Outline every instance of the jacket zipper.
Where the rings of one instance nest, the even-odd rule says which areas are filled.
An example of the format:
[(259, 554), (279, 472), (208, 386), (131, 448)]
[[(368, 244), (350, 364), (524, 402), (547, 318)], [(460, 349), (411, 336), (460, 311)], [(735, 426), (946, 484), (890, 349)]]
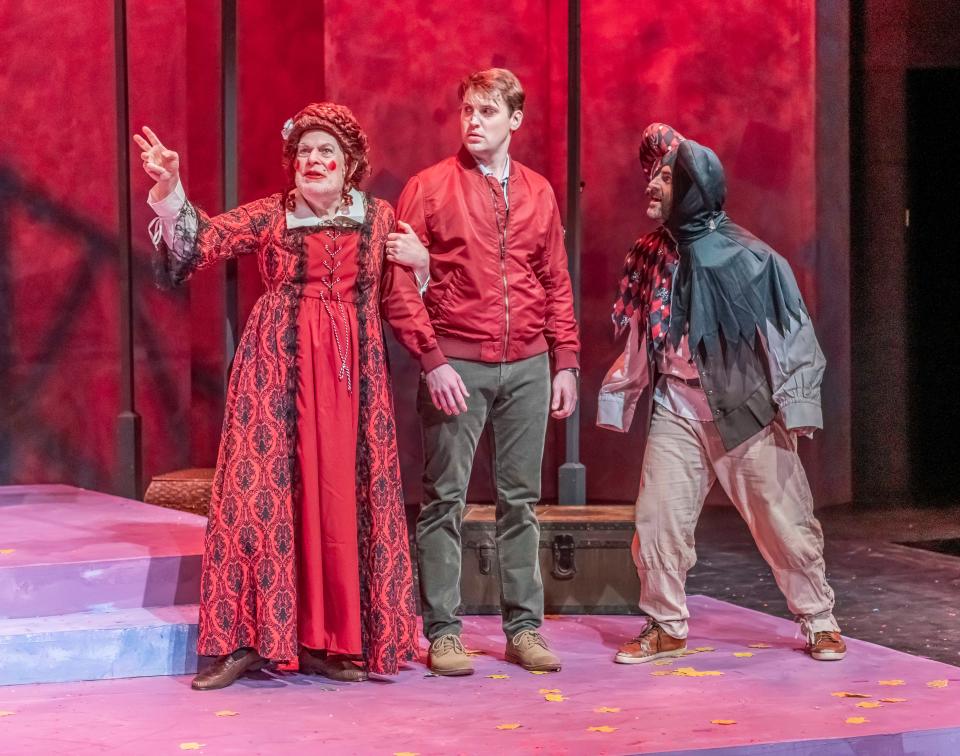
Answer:
[(505, 216), (505, 225), (501, 243), (501, 268), (504, 294), (505, 314), (504, 343), (501, 361), (506, 363), (507, 359), (510, 329), (510, 313), (508, 287), (506, 272), (506, 221), (509, 216), (509, 209), (507, 209)]

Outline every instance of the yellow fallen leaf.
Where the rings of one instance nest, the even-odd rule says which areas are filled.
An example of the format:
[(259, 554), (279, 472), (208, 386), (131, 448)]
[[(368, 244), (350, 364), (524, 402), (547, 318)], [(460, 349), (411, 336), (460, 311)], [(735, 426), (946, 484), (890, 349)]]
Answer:
[(487, 676), (490, 679), (509, 679), (509, 675), (505, 674), (492, 674)]
[(840, 692), (833, 692), (831, 695), (835, 697), (848, 698), (869, 698), (873, 697), (869, 694), (855, 693), (842, 691)]
[(948, 685), (948, 680), (944, 679), (939, 680), (935, 680), (931, 681), (926, 684), (928, 688), (946, 688)]
[(530, 671), (531, 674), (536, 675), (546, 675), (551, 673), (547, 671), (541, 671), (537, 670), (535, 671)]
[(230, 710), (222, 710), (215, 713), (216, 717), (230, 717), (237, 716), (237, 712)]
[(864, 701), (856, 704), (858, 708), (871, 709), (880, 708), (882, 703), (876, 702), (868, 701)]
[(546, 701), (553, 702), (561, 702), (567, 700), (566, 697), (558, 693), (549, 693), (544, 696)]
[(696, 647), (694, 650), (697, 652), (710, 652), (715, 650), (715, 648), (710, 646), (703, 646), (699, 647)]
[(869, 722), (868, 718), (862, 717), (849, 717), (844, 721), (848, 724), (861, 724)]
[(413, 752), (397, 752), (392, 756), (420, 756), (419, 753)]
[(724, 673), (720, 671), (699, 671), (691, 667), (681, 667), (669, 673), (674, 676), (693, 677), (718, 676), (722, 676)]
[(716, 720), (711, 720), (711, 724), (720, 725), (731, 725), (736, 724), (736, 720), (726, 719), (714, 719)]
[(617, 713), (621, 712), (621, 708), (615, 707), (608, 707), (604, 706), (600, 707), (594, 709), (594, 712), (599, 713)]
[(905, 698), (890, 697), (888, 698), (881, 698), (880, 701), (887, 703), (895, 703), (906, 702), (909, 700)]
[(0, 718), (11, 716), (15, 714), (16, 713), (12, 711), (0, 710)]
[(666, 666), (670, 665), (674, 663), (674, 659), (662, 659), (652, 662), (656, 666)]
[(588, 727), (587, 731), (591, 732), (610, 733), (615, 732), (617, 728), (612, 727), (603, 725), (605, 726), (596, 726)]
[(0, 549), (0, 555), (6, 556), (14, 553), (16, 549), (10, 548), (2, 548), (4, 549)]
[(882, 686), (900, 686), (905, 685), (905, 681), (898, 679), (894, 679), (890, 680), (881, 680), (877, 683)]
[(754, 656), (752, 652), (735, 652), (732, 654), (736, 657), (741, 658), (746, 658)]
[(759, 643), (754, 643), (748, 644), (748, 647), (751, 648), (761, 649), (772, 648), (772, 645), (767, 643), (757, 642)]
[(522, 725), (519, 723), (508, 723), (504, 724), (496, 725), (496, 729), (501, 730), (514, 730), (520, 728)]
[(650, 673), (653, 676), (669, 676), (673, 674), (673, 672), (666, 670), (657, 670), (659, 671), (654, 671)]
[(198, 742), (184, 742), (179, 744), (180, 750), (199, 750), (204, 747), (205, 744), (202, 744)]
[(542, 695), (550, 694), (561, 693), (561, 689), (553, 689), (541, 688), (538, 692)]

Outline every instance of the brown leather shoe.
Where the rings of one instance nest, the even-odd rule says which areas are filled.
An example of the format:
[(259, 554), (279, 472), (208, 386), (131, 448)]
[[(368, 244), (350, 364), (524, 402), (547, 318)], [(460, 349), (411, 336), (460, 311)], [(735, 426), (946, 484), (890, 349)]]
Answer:
[(232, 684), (243, 674), (248, 671), (259, 671), (269, 662), (251, 648), (242, 648), (229, 654), (221, 656), (207, 668), (195, 676), (190, 686), (195, 690), (213, 690), (227, 687)]
[(618, 663), (627, 664), (636, 664), (649, 662), (662, 658), (681, 656), (686, 648), (686, 640), (674, 638), (668, 634), (653, 620), (648, 618), (647, 624), (638, 636), (620, 646), (614, 660)]
[(814, 634), (813, 641), (808, 644), (805, 650), (814, 659), (820, 661), (827, 661), (840, 660), (844, 658), (846, 653), (846, 646), (839, 631), (821, 631)]
[(465, 649), (458, 635), (450, 633), (441, 636), (433, 641), (430, 645), (428, 667), (433, 674), (444, 676), (461, 676), (473, 674), (474, 671), (472, 661)]
[(361, 682), (369, 679), (366, 671), (344, 656), (328, 656), (324, 652), (306, 648), (301, 648), (298, 659), (300, 671), (306, 674), (317, 674), (332, 680), (343, 682)]
[(536, 630), (522, 630), (507, 641), (505, 653), (506, 661), (517, 664), (529, 671), (560, 671), (561, 663), (558, 657), (551, 652), (544, 638)]

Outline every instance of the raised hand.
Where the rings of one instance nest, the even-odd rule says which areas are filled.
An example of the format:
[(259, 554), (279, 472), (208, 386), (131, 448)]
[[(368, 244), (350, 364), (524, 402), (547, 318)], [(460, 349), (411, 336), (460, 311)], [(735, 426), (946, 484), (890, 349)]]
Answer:
[(133, 134), (133, 140), (142, 150), (141, 155), (144, 171), (157, 183), (151, 190), (151, 198), (155, 201), (161, 200), (174, 190), (179, 180), (179, 157), (176, 152), (168, 149), (164, 146), (154, 132), (145, 125), (142, 130), (146, 138), (137, 134)]

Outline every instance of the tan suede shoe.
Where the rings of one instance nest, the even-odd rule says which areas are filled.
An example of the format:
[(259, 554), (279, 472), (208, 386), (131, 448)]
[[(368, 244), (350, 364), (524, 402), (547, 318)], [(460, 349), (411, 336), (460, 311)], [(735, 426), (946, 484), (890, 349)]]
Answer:
[(330, 656), (321, 651), (305, 648), (301, 648), (298, 658), (300, 671), (305, 674), (314, 674), (323, 676), (336, 681), (345, 682), (362, 682), (368, 679), (368, 673), (348, 658), (341, 656)]
[(638, 636), (620, 646), (614, 660), (618, 663), (627, 664), (645, 663), (662, 658), (674, 657), (682, 655), (686, 648), (686, 640), (674, 638), (668, 634), (654, 621), (648, 618), (647, 624)]
[(840, 632), (832, 631), (822, 631), (814, 634), (814, 638), (812, 642), (808, 644), (805, 650), (814, 659), (820, 661), (829, 661), (840, 660), (844, 658), (846, 653), (846, 647)]
[(505, 655), (506, 661), (517, 664), (529, 671), (560, 671), (561, 663), (558, 657), (551, 652), (544, 638), (535, 630), (523, 630), (507, 640)]
[(451, 633), (443, 635), (433, 641), (430, 646), (428, 667), (433, 674), (444, 676), (461, 676), (473, 674), (473, 664), (462, 643), (459, 636)]
[(232, 684), (243, 674), (248, 671), (256, 671), (261, 669), (269, 662), (250, 648), (243, 648), (228, 654), (221, 656), (206, 669), (198, 674), (192, 681), (191, 686), (194, 690), (213, 690), (227, 687)]

